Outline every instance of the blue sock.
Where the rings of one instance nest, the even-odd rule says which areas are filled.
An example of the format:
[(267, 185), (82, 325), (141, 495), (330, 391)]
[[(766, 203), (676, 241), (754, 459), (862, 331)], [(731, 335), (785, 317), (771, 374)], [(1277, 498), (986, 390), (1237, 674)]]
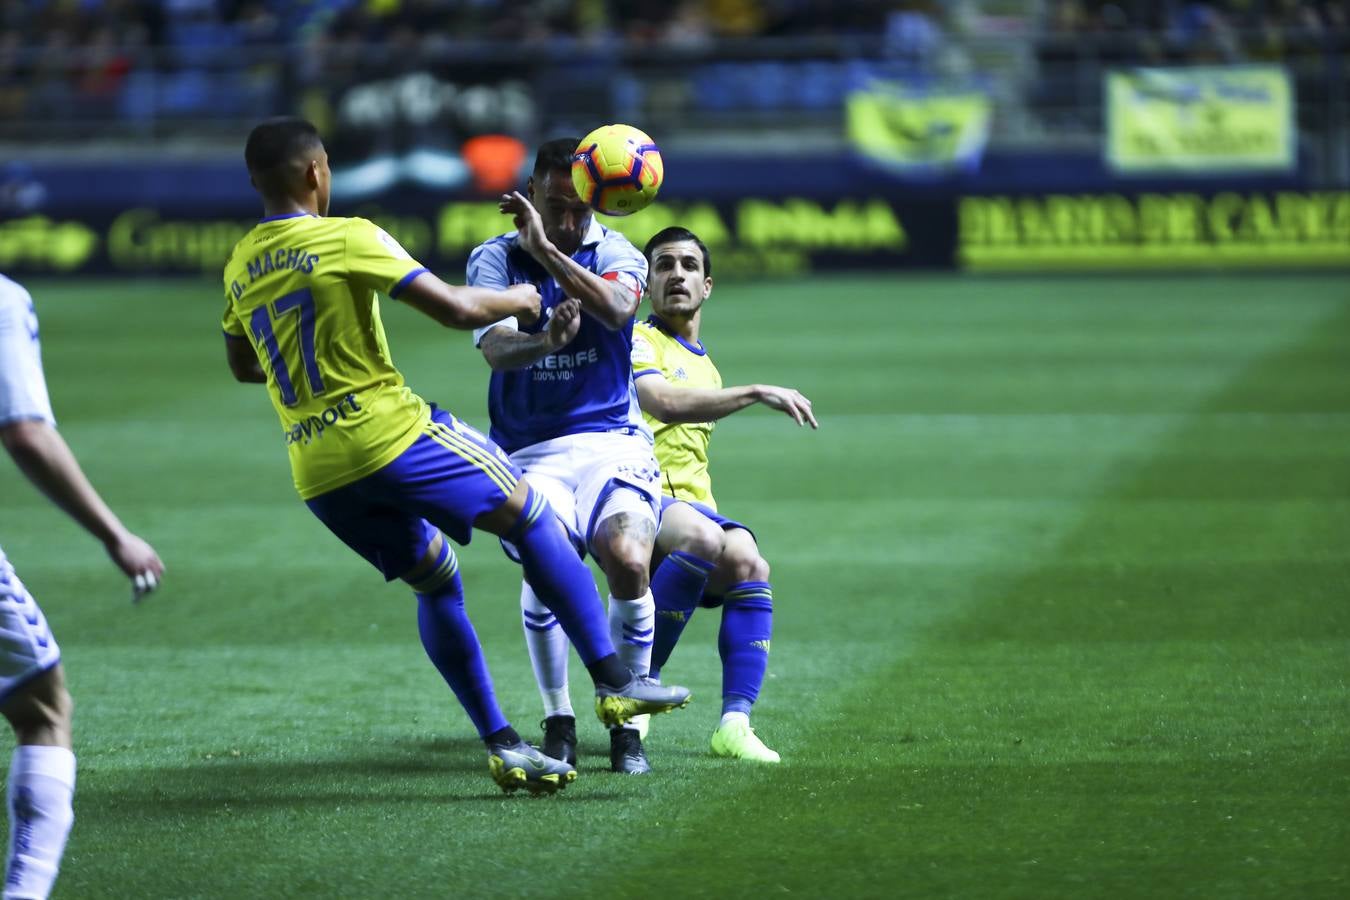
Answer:
[(462, 583), (458, 570), (458, 562), (448, 542), (443, 542), (441, 552), (430, 573), (410, 583), (417, 595), (419, 632), (426, 653), (465, 709), (482, 739), (510, 725), (497, 703), (493, 685), (479, 641), (465, 610)]
[(605, 657), (616, 654), (609, 632), (608, 618), (590, 571), (571, 542), (565, 529), (543, 497), (531, 488), (521, 517), (506, 537), (519, 551), (526, 580), (540, 600), (553, 614), (576, 649), (583, 663), (589, 667)]
[(748, 714), (757, 697), (766, 673), (772, 625), (772, 588), (768, 582), (747, 581), (733, 585), (726, 594), (718, 643), (719, 651), (723, 664), (723, 712), (742, 712)]
[(656, 610), (650, 674), (655, 678), (666, 663), (701, 598), (714, 564), (693, 555), (677, 550), (667, 556), (652, 575), (651, 584)]

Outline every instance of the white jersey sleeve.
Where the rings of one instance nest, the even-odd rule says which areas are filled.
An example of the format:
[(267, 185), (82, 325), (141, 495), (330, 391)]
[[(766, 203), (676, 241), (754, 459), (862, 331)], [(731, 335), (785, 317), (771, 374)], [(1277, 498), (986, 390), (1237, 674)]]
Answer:
[[(467, 263), (466, 283), (471, 286), (501, 290), (511, 286), (507, 262), (508, 243), (499, 239), (494, 239), (477, 247), (471, 254)], [(508, 317), (473, 331), (474, 346), (478, 346), (486, 333), (495, 327), (505, 327), (515, 331), (519, 329), (518, 320), (514, 317)]]
[(648, 264), (644, 256), (621, 232), (608, 230), (596, 248), (595, 271), (603, 277), (616, 281), (632, 290), (639, 299), (645, 291), (648, 273)]
[(26, 288), (0, 275), (0, 425), (19, 420), (39, 420), (55, 424), (41, 363), (38, 323), (32, 300)]

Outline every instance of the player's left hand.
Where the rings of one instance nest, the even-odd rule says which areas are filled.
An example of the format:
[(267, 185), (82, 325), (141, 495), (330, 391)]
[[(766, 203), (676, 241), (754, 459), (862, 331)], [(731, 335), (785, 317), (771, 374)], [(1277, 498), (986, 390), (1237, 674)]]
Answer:
[(758, 399), (767, 406), (784, 412), (792, 418), (799, 426), (808, 424), (814, 429), (818, 429), (819, 425), (813, 414), (811, 401), (799, 392), (793, 389), (770, 385), (756, 385)]
[(542, 254), (549, 244), (541, 217), (529, 199), (517, 191), (502, 195), (499, 205), (500, 212), (512, 216), (513, 225), (517, 229), (521, 246), (532, 255)]

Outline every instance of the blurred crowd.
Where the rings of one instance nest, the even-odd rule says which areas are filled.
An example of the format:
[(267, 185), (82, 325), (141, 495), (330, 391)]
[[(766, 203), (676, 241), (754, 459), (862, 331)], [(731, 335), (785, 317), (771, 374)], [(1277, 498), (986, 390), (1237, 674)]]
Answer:
[(288, 44), (315, 34), (372, 42), (412, 36), (434, 36), (441, 39), (521, 41), (621, 39), (628, 42), (679, 44), (719, 38), (824, 35), (875, 35), (885, 30), (888, 20), (904, 10), (939, 17), (947, 3), (885, 0), (541, 0), (8, 0), (0, 6), (0, 27), (7, 39), (32, 45), (55, 44), (93, 48), (256, 43)]
[(1066, 45), (1088, 36), (1145, 60), (1210, 59), (1226, 61), (1278, 58), (1290, 44), (1324, 32), (1345, 31), (1350, 14), (1346, 0), (1220, 0), (1214, 3), (1179, 0), (1046, 0), (1031, 2), (896, 0), (6, 0), (0, 4), (0, 83), (19, 66), (39, 81), (63, 77), (94, 96), (112, 94), (131, 69), (142, 64), (147, 47), (168, 48), (168, 63), (188, 66), (220, 51), (283, 46), (319, 47), (362, 44), (424, 49), (477, 40), (513, 42), (689, 48), (720, 39), (833, 36), (886, 39), (890, 44), (922, 50), (941, 42), (960, 20), (978, 16), (982, 6), (995, 13), (1043, 10), (1042, 39), (1046, 45)]
[(1041, 48), (1042, 61), (1056, 54), (1075, 57), (1085, 50), (1102, 53), (1108, 62), (1137, 64), (1279, 62), (1342, 45), (1350, 29), (1350, 5), (1344, 0), (1221, 0), (1214, 2), (1135, 0), (1054, 0), (1049, 6)]
[[(229, 110), (268, 99), (262, 95), (383, 69), (395, 70), (432, 60), (466, 58), (465, 44), (483, 41), (600, 55), (617, 46), (687, 52), (712, 42), (752, 38), (886, 37), (899, 52), (925, 53), (940, 42), (942, 22), (950, 8), (971, 5), (975, 0), (946, 4), (921, 0), (455, 0), (5, 0), (0, 5), (0, 120), (158, 116)], [(502, 66), (530, 64), (530, 50), (516, 55), (497, 53)]]
[(1300, 112), (1322, 117), (1328, 98), (1350, 94), (1345, 57), (1350, 54), (1350, 5), (1346, 0), (1214, 0), (1210, 2), (1119, 0), (1052, 0), (1047, 5), (1043, 26), (1035, 44), (1038, 78), (1027, 99), (1041, 121), (1052, 128), (1098, 130), (1103, 120), (1101, 72), (1112, 67), (1274, 63), (1288, 66), (1294, 81)]
[[(719, 41), (719, 55), (691, 75), (694, 101), (707, 107), (831, 109), (858, 77), (856, 59), (880, 62), (904, 74), (981, 72), (991, 54), (963, 48), (966, 36), (985, 34), (985, 49), (1029, 45), (1040, 75), (1029, 99), (1034, 107), (1057, 108), (1095, 94), (1093, 69), (1105, 65), (1304, 60), (1345, 56), (1350, 0), (947, 0), (362, 0), (3, 0), (0, 4), (0, 128), (28, 121), (143, 121), (267, 113), (291, 105), (300, 92), (328, 90), (428, 65), (456, 66), (456, 79), (494, 81), (560, 53), (583, 63), (547, 76), (560, 91), (589, 64), (597, 82), (623, 84), (601, 68), (617, 59), (616, 47), (646, 59), (698, 60), (701, 49)], [(784, 65), (754, 39), (796, 39), (806, 45)], [(813, 39), (832, 38), (835, 51), (816, 54)]]

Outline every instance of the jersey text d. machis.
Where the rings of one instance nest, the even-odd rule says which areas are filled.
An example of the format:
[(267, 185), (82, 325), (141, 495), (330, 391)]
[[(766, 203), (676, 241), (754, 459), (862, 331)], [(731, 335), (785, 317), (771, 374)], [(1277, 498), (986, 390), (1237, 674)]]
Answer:
[(408, 388), (392, 361), (380, 317), (377, 291), (396, 298), (413, 279), (426, 271), (394, 239), (367, 219), (326, 217), (298, 214), (264, 219), (237, 243), (224, 271), (225, 306), (222, 324), (227, 339), (249, 341), (267, 374), (268, 390), (279, 417), (297, 491), (305, 500), (354, 481), (392, 461), (418, 438), (429, 418), (429, 406)]

